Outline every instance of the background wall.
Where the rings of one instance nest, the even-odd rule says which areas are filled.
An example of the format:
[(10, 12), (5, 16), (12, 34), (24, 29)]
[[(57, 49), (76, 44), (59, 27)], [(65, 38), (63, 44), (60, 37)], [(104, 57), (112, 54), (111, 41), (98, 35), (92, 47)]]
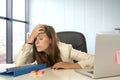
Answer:
[(114, 31), (114, 28), (120, 28), (120, 0), (30, 0), (30, 18), (29, 16), (30, 22), (30, 31), (39, 23), (53, 25), (56, 31), (56, 32), (63, 31), (75, 31), (82, 32), (85, 36), (87, 40), (87, 43), (88, 53), (93, 54), (95, 53), (95, 39), (96, 33), (101, 32), (108, 32)]

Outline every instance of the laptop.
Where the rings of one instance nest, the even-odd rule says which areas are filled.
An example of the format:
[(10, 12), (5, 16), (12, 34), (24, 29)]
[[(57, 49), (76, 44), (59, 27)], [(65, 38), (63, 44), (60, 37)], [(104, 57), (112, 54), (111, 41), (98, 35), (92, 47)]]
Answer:
[(94, 68), (92, 69), (76, 69), (75, 71), (82, 74), (86, 75), (93, 78), (102, 78), (116, 76), (120, 76), (120, 32), (119, 34), (117, 33), (98, 33), (100, 34), (96, 34), (96, 38), (95, 53), (95, 57)]

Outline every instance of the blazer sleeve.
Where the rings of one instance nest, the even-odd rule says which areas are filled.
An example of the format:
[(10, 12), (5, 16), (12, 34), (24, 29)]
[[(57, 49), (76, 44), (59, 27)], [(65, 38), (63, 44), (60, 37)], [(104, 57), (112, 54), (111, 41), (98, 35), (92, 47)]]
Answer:
[(79, 50), (73, 49), (72, 45), (71, 47), (70, 45), (70, 55), (71, 59), (78, 61), (77, 63), (84, 69), (88, 68), (86, 69), (90, 68), (93, 68), (94, 62), (94, 60), (95, 56), (81, 51)]
[(15, 64), (18, 66), (31, 63), (34, 61), (32, 55), (32, 50), (33, 52), (32, 48), (33, 46), (29, 44), (24, 44), (18, 53), (15, 59)]

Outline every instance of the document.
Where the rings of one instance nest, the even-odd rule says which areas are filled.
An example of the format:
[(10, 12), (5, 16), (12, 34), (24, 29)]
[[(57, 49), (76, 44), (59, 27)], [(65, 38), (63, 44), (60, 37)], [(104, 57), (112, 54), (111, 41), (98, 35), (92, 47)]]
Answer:
[(16, 67), (15, 64), (0, 64), (0, 73), (7, 71), (8, 68)]

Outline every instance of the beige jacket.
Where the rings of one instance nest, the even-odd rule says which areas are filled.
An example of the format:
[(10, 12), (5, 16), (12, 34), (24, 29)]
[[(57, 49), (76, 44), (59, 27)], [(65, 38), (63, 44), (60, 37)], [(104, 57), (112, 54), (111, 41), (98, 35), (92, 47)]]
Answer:
[[(60, 50), (61, 54), (61, 58), (63, 62), (66, 62), (73, 63), (73, 59), (74, 60), (78, 61), (78, 64), (83, 68), (92, 68), (94, 63), (94, 55), (88, 54), (75, 49), (73, 49), (71, 44), (67, 44), (60, 42), (59, 42), (58, 46)], [(16, 58), (15, 63), (16, 65), (20, 65), (32, 63), (33, 62), (32, 51), (32, 45), (28, 44), (25, 44), (20, 50)]]

